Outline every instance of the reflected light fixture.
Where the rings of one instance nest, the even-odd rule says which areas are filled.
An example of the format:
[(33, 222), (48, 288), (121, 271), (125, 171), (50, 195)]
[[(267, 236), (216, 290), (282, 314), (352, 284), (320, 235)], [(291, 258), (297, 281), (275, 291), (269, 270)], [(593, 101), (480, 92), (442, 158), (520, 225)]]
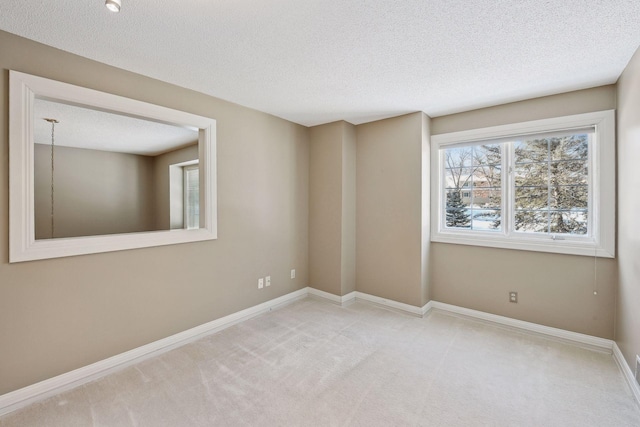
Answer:
[(105, 0), (105, 4), (106, 8), (115, 13), (119, 12), (121, 7), (121, 0)]
[(54, 171), (55, 173), (54, 164), (54, 151), (55, 141), (54, 137), (55, 133), (55, 124), (59, 123), (59, 121), (55, 119), (51, 118), (45, 118), (43, 119), (51, 124), (51, 152), (50, 156), (51, 160), (51, 177), (50, 198), (51, 204), (50, 208), (51, 234), (51, 238), (54, 238)]

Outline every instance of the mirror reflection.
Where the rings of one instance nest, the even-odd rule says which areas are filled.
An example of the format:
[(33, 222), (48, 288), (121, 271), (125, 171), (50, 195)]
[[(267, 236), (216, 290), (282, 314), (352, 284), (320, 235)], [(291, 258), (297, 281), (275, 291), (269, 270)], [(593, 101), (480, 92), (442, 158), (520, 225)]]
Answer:
[(36, 97), (34, 104), (34, 216), (36, 240), (175, 229), (191, 229), (200, 227), (200, 186), (198, 150), (199, 129), (166, 124)]

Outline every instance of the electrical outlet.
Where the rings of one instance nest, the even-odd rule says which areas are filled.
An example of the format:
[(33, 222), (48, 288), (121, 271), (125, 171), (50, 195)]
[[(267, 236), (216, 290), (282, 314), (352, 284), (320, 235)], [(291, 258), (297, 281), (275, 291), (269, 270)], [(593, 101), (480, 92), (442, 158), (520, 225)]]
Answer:
[(263, 278), (259, 278), (258, 281), (258, 289), (262, 289), (264, 285), (264, 280)]
[(513, 303), (517, 303), (518, 301), (518, 293), (516, 292), (509, 292), (509, 302)]
[(291, 272), (291, 279), (295, 279), (296, 275), (296, 273), (295, 269), (292, 269)]
[(265, 286), (267, 287), (271, 286), (271, 278), (270, 276), (266, 276)]
[(640, 385), (640, 355), (636, 355), (636, 367), (635, 378), (639, 385)]

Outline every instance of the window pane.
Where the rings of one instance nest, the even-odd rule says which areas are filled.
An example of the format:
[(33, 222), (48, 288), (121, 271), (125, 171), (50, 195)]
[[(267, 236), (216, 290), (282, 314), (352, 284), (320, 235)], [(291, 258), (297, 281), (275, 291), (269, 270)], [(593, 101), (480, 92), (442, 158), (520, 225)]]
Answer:
[(515, 186), (548, 186), (549, 170), (549, 166), (547, 162), (543, 163), (526, 163), (516, 164), (514, 169), (515, 177)]
[(503, 144), (486, 144), (474, 146), (445, 149), (445, 182), (446, 198), (445, 211), (446, 219), (445, 223), (447, 228), (483, 230), (500, 230), (502, 219), (502, 175), (502, 156)]
[(523, 187), (515, 187), (515, 206), (516, 210), (541, 209), (546, 209), (548, 206), (548, 187), (523, 186)]
[(451, 228), (471, 228), (471, 212), (469, 200), (463, 198), (460, 190), (448, 190), (446, 194), (446, 227)]
[(557, 138), (549, 138), (551, 155), (551, 160), (572, 160), (581, 159), (586, 160), (588, 157), (588, 134), (580, 134), (578, 135), (573, 135)]
[(560, 210), (588, 210), (588, 186), (556, 186), (550, 188), (550, 207)]
[(485, 165), (495, 165), (499, 166), (501, 163), (502, 154), (501, 156), (501, 144), (485, 144), (483, 145), (475, 146), (473, 153), (473, 160), (472, 164), (475, 166)]
[(501, 231), (501, 211), (499, 210), (477, 209), (473, 209), (472, 214), (472, 229), (476, 230), (493, 231)]
[(480, 189), (476, 187), (471, 193), (472, 197), (470, 201), (472, 205), (472, 208), (476, 209), (483, 208), (490, 200), (490, 191), (486, 189)]
[(515, 159), (516, 163), (541, 162), (546, 162), (548, 159), (548, 154), (549, 146), (548, 139), (531, 139), (524, 141), (519, 141), (515, 142)]
[(474, 209), (482, 209), (501, 210), (501, 189), (479, 188), (475, 188), (472, 193), (473, 197), (472, 204)]
[(515, 214), (515, 230), (520, 232), (541, 233), (548, 233), (548, 224), (549, 214), (545, 211), (517, 211)]
[(479, 165), (475, 167), (474, 178), (474, 186), (476, 187), (493, 188), (500, 189), (502, 184), (501, 174), (502, 172), (500, 165)]
[(588, 184), (588, 165), (587, 161), (582, 160), (568, 161), (550, 162), (550, 173), (551, 185), (561, 184), (560, 185)]
[(446, 188), (451, 189), (471, 188), (473, 184), (473, 168), (460, 168), (447, 168), (445, 171), (445, 182)]
[(451, 168), (468, 167), (472, 166), (473, 151), (473, 147), (463, 147), (459, 148), (449, 148), (445, 150), (445, 168)]
[(572, 212), (551, 212), (551, 216), (550, 233), (564, 234), (585, 235), (587, 234), (587, 221), (588, 215), (586, 211), (580, 212), (576, 211)]

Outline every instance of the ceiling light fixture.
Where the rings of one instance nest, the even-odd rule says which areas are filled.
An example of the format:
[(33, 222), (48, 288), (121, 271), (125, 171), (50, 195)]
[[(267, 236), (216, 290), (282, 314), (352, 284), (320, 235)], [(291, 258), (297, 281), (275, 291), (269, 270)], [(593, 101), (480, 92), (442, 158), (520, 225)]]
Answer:
[(120, 11), (121, 5), (121, 0), (105, 0), (105, 6), (112, 12), (116, 13)]

